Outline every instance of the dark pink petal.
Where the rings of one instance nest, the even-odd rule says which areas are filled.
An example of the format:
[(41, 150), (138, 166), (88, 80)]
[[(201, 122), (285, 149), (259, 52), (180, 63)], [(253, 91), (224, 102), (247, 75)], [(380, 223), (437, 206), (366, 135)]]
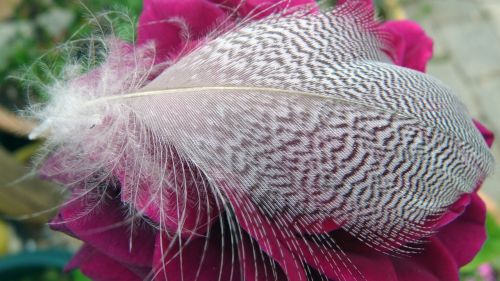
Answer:
[(477, 120), (473, 120), (474, 124), (481, 133), (482, 134), (484, 139), (488, 146), (489, 147), (491, 147), (493, 143), (494, 139), (494, 135), (492, 131), (489, 130)]
[[(486, 218), (486, 208), (484, 203), (480, 198), (476, 192), (472, 194), (464, 194), (456, 203), (452, 205), (444, 216), (440, 220), (436, 226), (439, 230), (437, 236), (448, 249), (455, 259), (458, 266), (462, 266), (470, 262), (480, 249), (486, 238), (485, 222)], [(482, 134), (488, 146), (492, 145), (494, 138), (493, 133), (486, 128), (478, 121), (474, 120), (474, 124)]]
[(334, 241), (343, 248), (348, 243), (353, 243), (354, 247), (344, 254), (328, 245), (321, 245), (284, 230), (272, 222), (256, 210), (249, 215), (249, 205), (245, 205), (244, 211), (238, 208), (235, 212), (241, 227), (247, 231), (255, 240), (261, 248), (265, 252), (277, 262), (289, 280), (304, 280), (304, 263), (308, 264), (313, 269), (332, 280), (340, 280), (351, 281), (362, 280), (363, 276), (369, 281), (377, 281), (381, 280), (392, 281), (399, 281), (396, 277), (390, 258), (365, 246), (359, 241), (349, 236), (349, 242), (341, 239)]
[(155, 181), (154, 175), (144, 175), (138, 184), (128, 177), (129, 172), (126, 164), (119, 168), (115, 172), (115, 176), (119, 179), (121, 187), (121, 200), (133, 206), (136, 210), (149, 218), (164, 229), (172, 233), (179, 233), (184, 237), (188, 237), (192, 235), (203, 235), (209, 228), (219, 213), (215, 197), (210, 190), (209, 184), (203, 176), (196, 169), (181, 161), (177, 153), (172, 150), (164, 155), (169, 155), (170, 159), (163, 164), (161, 169), (166, 170), (164, 174), (165, 178), (163, 182)]
[(337, 230), (331, 234), (332, 241), (342, 249), (342, 251), (332, 246), (332, 242), (322, 244), (318, 243), (311, 243), (311, 241), (304, 239), (297, 239), (295, 242), (299, 250), (295, 250), (294, 254), (302, 257), (307, 264), (318, 272), (332, 280), (338, 280), (355, 281), (359, 280), (374, 281), (382, 280), (387, 281), (398, 281), (390, 256), (386, 255), (367, 246), (343, 230)]
[(336, 4), (339, 5), (345, 4), (348, 3), (359, 2), (363, 2), (365, 4), (370, 5), (368, 6), (373, 7), (373, 0), (337, 0)]
[[(304, 262), (308, 264), (313, 269), (332, 280), (339, 280), (354, 281), (362, 279), (363, 274), (370, 280), (391, 280), (398, 281), (389, 258), (365, 246), (361, 242), (346, 234), (351, 244), (356, 246), (345, 256), (337, 249), (333, 249), (331, 245), (321, 245), (306, 239), (292, 232), (290, 228), (285, 229), (263, 215), (253, 204), (251, 200), (247, 200), (243, 197), (229, 196), (237, 219), (241, 227), (259, 244), (260, 248), (279, 264), (289, 281), (305, 280)], [(334, 241), (343, 248), (347, 241), (337, 236)], [(360, 271), (353, 270), (354, 266), (359, 267)], [(352, 258), (351, 264), (347, 258)]]
[(461, 198), (455, 202), (452, 206), (449, 207), (447, 211), (433, 226), (436, 230), (448, 224), (453, 221), (457, 218), (462, 215), (465, 210), (469, 205), (471, 201), (471, 194), (463, 194)]
[(174, 59), (190, 41), (195, 41), (203, 38), (221, 22), (226, 18), (226, 13), (217, 5), (205, 0), (145, 0), (143, 3), (143, 11), (140, 17), (138, 27), (138, 44), (142, 44), (152, 41), (156, 44), (157, 58), (160, 62), (166, 59)]
[[(374, 281), (382, 280), (389, 281), (399, 281), (394, 270), (392, 262), (388, 256), (382, 253), (366, 247), (361, 250), (341, 251), (318, 246), (313, 243), (305, 243), (303, 239), (300, 243), (301, 250), (294, 254), (303, 256), (308, 265), (320, 273), (332, 280), (336, 280), (355, 281), (359, 280)], [(343, 249), (346, 245), (345, 241), (335, 241)], [(360, 241), (356, 241), (357, 244), (363, 246)]]
[(373, 0), (337, 0), (337, 6), (339, 6), (344, 4), (348, 4), (356, 2), (360, 2), (367, 5), (373, 9)]
[[(154, 273), (156, 281), (160, 281), (181, 280), (181, 276), (185, 280), (210, 281), (224, 280), (231, 281), (237, 281), (241, 279), (239, 268), (237, 252), (232, 247), (230, 239), (224, 237), (215, 226), (210, 234), (208, 240), (204, 237), (195, 238), (189, 241), (182, 241), (181, 247), (178, 240), (173, 241), (164, 235), (158, 234), (156, 241), (153, 263)], [(224, 239), (224, 247), (221, 241)]]
[(267, 16), (284, 10), (285, 9), (305, 5), (316, 6), (316, 2), (313, 0), (292, 0), (286, 1), (264, 0), (247, 0), (243, 1), (239, 0), (210, 0), (216, 3), (229, 8), (229, 11), (236, 9), (239, 17), (244, 18), (249, 17), (254, 19), (258, 19), (263, 18)]
[(68, 271), (76, 269), (93, 257), (96, 252), (95, 248), (85, 243), (81, 246), (81, 247), (72, 258), (65, 267), (65, 271)]
[(290, 249), (290, 244), (283, 244), (283, 237), (284, 231), (272, 223), (270, 219), (261, 214), (253, 202), (244, 196), (228, 192), (227, 194), (234, 210), (235, 215), (241, 228), (247, 232), (259, 245), (262, 250), (279, 264), (289, 281), (300, 281), (307, 280), (306, 275), (302, 261), (294, 255)]
[(258, 244), (245, 235), (243, 235), (238, 247), (239, 254), (242, 273), (245, 281), (287, 281), (287, 278), (281, 268), (261, 250)]
[[(187, 193), (185, 196), (181, 190), (177, 191), (163, 187), (156, 190), (150, 182), (142, 182), (138, 185), (128, 185), (127, 181), (122, 178), (120, 180), (123, 187), (122, 192), (122, 201), (131, 204), (139, 212), (143, 214), (159, 225), (165, 230), (174, 233), (178, 231), (184, 237), (188, 237), (192, 235), (202, 235), (207, 232), (211, 225), (219, 214), (214, 198), (205, 194), (201, 195), (196, 193), (200, 187), (198, 186), (188, 187)], [(137, 194), (134, 194), (136, 189), (138, 189)], [(182, 197), (187, 196), (187, 198)]]
[[(398, 277), (397, 281), (459, 281), (458, 268), (454, 258), (445, 245), (443, 245), (439, 239), (433, 237), (424, 245), (425, 249), (422, 253), (416, 255), (412, 255), (408, 257), (391, 257)], [(460, 232), (455, 234), (460, 236)]]
[(142, 281), (147, 275), (150, 269), (131, 266), (127, 266), (105, 255), (88, 245), (83, 245), (82, 247), (72, 259), (66, 268), (66, 270), (71, 270), (78, 267), (88, 277), (95, 281)]
[[(296, 259), (300, 259), (319, 272), (333, 280), (341, 278), (348, 280), (358, 280), (361, 275), (369, 281), (387, 280), (402, 281), (438, 281), (447, 280), (451, 281), (458, 280), (458, 267), (461, 257), (449, 250), (448, 246), (443, 243), (436, 237), (432, 237), (425, 245), (422, 253), (405, 257), (392, 257), (375, 251), (347, 234), (334, 236), (336, 243), (341, 246), (345, 253), (345, 257), (339, 251), (327, 253), (327, 248), (309, 242), (296, 236), (291, 236), (260, 214), (257, 209), (249, 213), (248, 200), (237, 205), (246, 207), (234, 210), (241, 226), (259, 243), (260, 247), (281, 265), (289, 280), (300, 280), (300, 275), (294, 275), (301, 270)], [(464, 197), (451, 208), (450, 212), (456, 212), (456, 218), (463, 210), (464, 206), (468, 204), (470, 198)], [(465, 250), (467, 256), (475, 254), (477, 250), (473, 245), (471, 251), (461, 247), (464, 243), (453, 242), (457, 251)], [(454, 233), (462, 233), (465, 229), (454, 229)], [(293, 271), (286, 270), (287, 265), (293, 269)], [(346, 266), (342, 266), (342, 261), (347, 262)], [(286, 263), (287, 259), (293, 263)], [(470, 239), (475, 237), (466, 236)], [(452, 222), (448, 227), (453, 226)], [(477, 222), (480, 227), (481, 222)]]
[(407, 20), (400, 21), (390, 21), (386, 22), (381, 25), (381, 30), (392, 35), (389, 53), (391, 56), (395, 64), (405, 67), (424, 72), (428, 61), (432, 58), (433, 52), (433, 43), (432, 39), (428, 37), (420, 25), (415, 22)]
[(131, 222), (125, 215), (126, 211), (118, 198), (108, 199), (109, 194), (106, 194), (99, 198), (91, 198), (90, 195), (73, 198), (62, 207), (56, 219), (52, 221), (51, 228), (62, 230), (86, 242), (90, 245), (106, 255), (123, 263), (131, 264), (141, 266), (146, 266), (151, 265), (154, 245), (154, 229), (148, 225), (136, 221), (134, 228), (131, 228)]
[(477, 194), (472, 194), (471, 199), (471, 203), (462, 215), (452, 222), (440, 229), (437, 235), (438, 238), (453, 256), (458, 266), (463, 266), (472, 260), (474, 256), (478, 253), (486, 239), (486, 231), (485, 227), (486, 213), (486, 208), (484, 203)]
[(65, 233), (66, 234), (75, 238), (78, 238), (67, 225), (66, 222), (62, 216), (61, 211), (60, 209), (59, 211), (49, 222), (49, 227), (53, 230)]
[[(360, 272), (366, 281), (377, 281), (381, 280), (390, 281), (403, 281), (397, 277), (393, 264), (389, 256), (371, 249), (367, 249), (363, 252), (350, 252), (346, 253), (348, 261), (352, 263), (354, 267), (351, 268), (351, 272), (355, 270)], [(344, 276), (350, 273), (348, 272), (343, 272)]]
[[(332, 232), (338, 229), (342, 226), (335, 218), (326, 218), (322, 220), (317, 220), (312, 222), (306, 221), (302, 221), (298, 220), (289, 225), (294, 228), (294, 230), (302, 234), (323, 234)], [(282, 218), (280, 219), (286, 220), (286, 218)]]
[(64, 163), (66, 157), (64, 157), (65, 151), (61, 150), (57, 150), (48, 156), (44, 161), (38, 172), (41, 178), (50, 181), (63, 185), (71, 185), (76, 183), (81, 180), (82, 176), (84, 177), (85, 173), (82, 171), (71, 171), (71, 173), (66, 172), (65, 173), (66, 169), (64, 169), (66, 163)]

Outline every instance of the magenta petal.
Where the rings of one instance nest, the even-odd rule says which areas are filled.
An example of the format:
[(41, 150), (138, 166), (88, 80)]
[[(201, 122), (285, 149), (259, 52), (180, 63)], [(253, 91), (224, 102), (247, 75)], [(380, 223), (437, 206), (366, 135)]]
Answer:
[(406, 20), (400, 21), (390, 21), (386, 22), (381, 25), (381, 30), (392, 35), (392, 41), (391, 39), (392, 46), (389, 46), (390, 50), (389, 52), (395, 64), (405, 67), (420, 71), (425, 72), (426, 66), (428, 62), (432, 57), (433, 53), (433, 43), (432, 39), (428, 37), (420, 25), (412, 21)]
[(239, 251), (242, 274), (245, 281), (266, 281), (270, 280), (275, 281), (286, 281), (287, 278), (281, 268), (274, 263), (266, 254), (261, 251), (259, 245), (245, 235), (244, 235), (239, 243), (238, 250)]
[(95, 281), (142, 281), (147, 275), (149, 270), (148, 268), (134, 267), (126, 266), (110, 258), (88, 245), (84, 245), (70, 262), (66, 268), (67, 271), (78, 267), (88, 277)]
[(454, 221), (439, 230), (437, 236), (448, 250), (453, 256), (458, 266), (462, 266), (470, 262), (479, 251), (486, 239), (485, 221), (486, 219), (486, 208), (484, 203), (476, 193), (471, 196), (471, 203), (467, 208), (463, 214)]
[(151, 175), (144, 175), (139, 183), (135, 183), (133, 178), (129, 180), (127, 165), (116, 170), (114, 175), (119, 179), (121, 187), (121, 200), (133, 206), (139, 213), (143, 214), (159, 225), (164, 229), (172, 233), (179, 233), (184, 237), (188, 237), (192, 235), (203, 235), (210, 227), (219, 213), (216, 200), (210, 189), (209, 184), (203, 176), (196, 169), (181, 161), (179, 157), (174, 151), (169, 151), (170, 159), (162, 166), (161, 170), (166, 170), (165, 175), (165, 181), (160, 183)]
[(156, 241), (153, 262), (154, 273), (156, 281), (160, 281), (181, 280), (181, 275), (184, 280), (211, 281), (221, 280), (230, 281), (235, 281), (240, 280), (240, 277), (237, 253), (232, 250), (229, 238), (225, 240), (225, 246), (222, 245), (222, 239), (225, 239), (217, 229), (212, 229), (213, 232), (209, 234), (208, 241), (205, 237), (199, 238), (195, 238), (188, 242), (182, 241), (182, 247), (179, 246), (179, 240), (173, 242), (164, 235), (158, 234)]
[[(341, 254), (340, 251), (332, 249), (327, 246), (322, 246), (312, 241), (308, 241), (290, 231), (284, 231), (281, 227), (270, 220), (259, 211), (249, 199), (242, 198), (238, 200), (236, 196), (229, 196), (231, 202), (233, 206), (236, 217), (241, 227), (259, 244), (260, 248), (278, 263), (287, 277), (289, 281), (301, 280), (305, 280), (304, 262), (319, 273), (333, 280), (342, 279), (340, 280), (353, 281), (360, 280), (364, 274), (373, 278), (367, 280), (398, 280), (394, 278), (395, 274), (389, 259), (385, 258), (382, 254), (377, 253), (370, 249), (369, 254), (366, 258), (361, 255), (353, 254), (354, 266), (358, 261), (363, 268), (363, 272), (352, 272), (352, 264), (345, 263), (346, 256)], [(360, 241), (355, 240), (357, 244), (363, 246)], [(342, 246), (343, 241), (336, 241)], [(377, 279), (379, 276), (388, 279)]]
[(365, 4), (370, 5), (368, 6), (373, 7), (373, 0), (337, 0), (336, 4), (338, 5), (347, 4), (345, 3), (359, 2), (363, 2)]
[(85, 173), (77, 171), (72, 171), (71, 173), (65, 172), (67, 170), (64, 167), (66, 163), (62, 162), (67, 158), (63, 156), (67, 153), (62, 150), (57, 150), (51, 154), (44, 160), (42, 165), (38, 171), (38, 173), (42, 179), (50, 181), (63, 185), (71, 185), (75, 184), (80, 181), (82, 177), (85, 177)]
[[(204, 194), (198, 198), (199, 186), (187, 186), (186, 194), (182, 191), (178, 190), (176, 191), (167, 187), (163, 187), (156, 190), (150, 182), (142, 182), (137, 186), (133, 184), (129, 185), (123, 177), (119, 177), (122, 187), (122, 196), (121, 200), (130, 204), (139, 212), (143, 214), (162, 227), (166, 230), (172, 233), (178, 232), (184, 237), (188, 237), (192, 235), (203, 235), (210, 227), (219, 213), (213, 196)], [(185, 194), (187, 199), (182, 198)], [(134, 193), (138, 189), (137, 195)]]
[(274, 13), (282, 11), (286, 8), (290, 8), (305, 5), (309, 5), (316, 6), (316, 2), (313, 0), (294, 0), (284, 1), (262, 0), (248, 0), (244, 1), (238, 0), (211, 0), (211, 1), (227, 7), (231, 10), (237, 9), (238, 16), (242, 18), (251, 17), (255, 19), (263, 18)]
[[(377, 281), (381, 280), (388, 281), (403, 281), (397, 277), (394, 267), (392, 262), (388, 256), (370, 249), (363, 252), (350, 252), (346, 253), (347, 257), (353, 265), (355, 265), (357, 270), (362, 274), (366, 281)], [(346, 275), (350, 272), (342, 272)]]
[(477, 120), (473, 120), (474, 124), (478, 130), (479, 130), (488, 146), (489, 147), (491, 147), (493, 143), (494, 139), (494, 135), (493, 132), (488, 129), (482, 124), (478, 121)]
[(294, 251), (294, 254), (302, 257), (307, 264), (318, 272), (332, 280), (358, 281), (356, 280), (377, 281), (381, 280), (388, 281), (398, 281), (392, 262), (389, 256), (370, 248), (343, 230), (337, 230), (331, 234), (333, 241), (343, 250), (334, 249), (327, 243), (323, 245), (302, 239), (298, 239), (293, 242), (298, 245), (298, 249)]
[(433, 237), (425, 245), (425, 250), (421, 253), (416, 255), (412, 255), (408, 257), (393, 257), (392, 259), (397, 273), (398, 281), (459, 281), (458, 268), (453, 257), (448, 250), (437, 238)]
[(96, 251), (93, 247), (85, 243), (84, 243), (78, 251), (72, 258), (65, 267), (65, 271), (68, 271), (76, 269), (93, 257)]
[[(322, 234), (329, 233), (341, 228), (342, 224), (339, 224), (335, 218), (325, 218), (325, 219), (312, 222), (302, 222), (299, 220), (293, 223), (293, 228), (302, 234)], [(287, 218), (282, 218), (285, 220)]]
[[(375, 281), (383, 280), (386, 281), (399, 281), (396, 276), (393, 265), (389, 257), (379, 252), (364, 246), (358, 241), (355, 242), (361, 246), (364, 250), (345, 250), (341, 253), (339, 250), (329, 249), (325, 247), (321, 248), (313, 243), (306, 244), (301, 240), (301, 250), (295, 254), (304, 256), (305, 261), (313, 268), (320, 273), (332, 280), (358, 281), (356, 280)], [(343, 248), (346, 246), (344, 241), (335, 241)]]
[(463, 194), (461, 198), (455, 202), (452, 206), (450, 206), (446, 212), (437, 222), (433, 224), (433, 229), (438, 229), (454, 221), (457, 217), (461, 216), (471, 201), (471, 194)]
[(88, 243), (101, 252), (123, 263), (132, 264), (142, 266), (147, 266), (151, 264), (154, 245), (154, 230), (148, 225), (136, 223), (135, 229), (131, 229), (131, 224), (125, 216), (125, 212), (121, 203), (118, 199), (109, 200), (105, 194), (99, 201), (95, 200), (90, 200), (89, 196), (71, 199), (60, 211), (58, 217), (52, 221), (51, 226), (56, 229), (60, 229)]
[(225, 12), (215, 4), (204, 0), (145, 0), (143, 11), (139, 19), (138, 32), (138, 44), (143, 44), (150, 41), (154, 41), (156, 45), (157, 57), (160, 61), (175, 57), (189, 41), (196, 40), (204, 37), (223, 20), (226, 16)]
[(289, 249), (289, 245), (282, 244), (283, 237), (280, 235), (284, 232), (276, 226), (256, 208), (252, 201), (244, 197), (228, 192), (228, 196), (234, 209), (235, 215), (242, 229), (244, 230), (259, 244), (260, 248), (278, 263), (287, 277), (289, 281), (300, 281), (307, 280), (302, 261), (296, 257)]
[[(257, 242), (262, 250), (269, 254), (281, 267), (289, 281), (294, 280), (303, 280), (304, 267), (303, 263), (307, 263), (313, 269), (332, 280), (339, 280), (352, 281), (363, 280), (363, 276), (368, 281), (398, 281), (390, 259), (386, 256), (367, 247), (357, 240), (352, 239), (362, 250), (352, 250), (344, 255), (338, 250), (332, 249), (326, 245), (321, 245), (284, 231), (270, 221), (256, 210), (256, 211), (246, 218), (238, 218), (241, 225)], [(343, 240), (334, 240), (342, 247), (346, 246)], [(252, 225), (248, 225), (248, 217), (255, 223)], [(248, 204), (245, 209), (248, 213)], [(354, 268), (358, 269), (353, 271)]]
[(62, 215), (60, 210), (49, 222), (48, 224), (51, 229), (57, 231), (62, 232), (68, 235), (73, 237), (78, 238), (66, 224), (66, 223)]

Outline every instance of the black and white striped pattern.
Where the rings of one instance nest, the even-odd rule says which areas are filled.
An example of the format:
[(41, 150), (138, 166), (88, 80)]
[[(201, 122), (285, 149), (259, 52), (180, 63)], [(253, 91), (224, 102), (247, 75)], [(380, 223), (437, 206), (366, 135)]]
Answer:
[[(134, 99), (128, 102), (139, 115), (165, 142), (173, 145), (204, 172), (217, 189), (217, 182), (224, 182), (239, 193), (248, 195), (269, 216), (301, 223), (319, 221), (333, 216), (352, 233), (373, 246), (396, 243), (427, 235), (432, 231), (428, 221), (438, 215), (464, 193), (472, 192), (478, 182), (492, 171), (493, 159), (462, 104), (445, 85), (425, 74), (393, 65), (383, 52), (383, 35), (368, 23), (367, 12), (347, 8), (330, 13), (272, 19), (244, 27), (214, 40), (181, 60), (146, 87), (144, 91), (183, 88), (199, 88), (192, 91)], [(271, 92), (265, 89), (280, 89), (284, 91)], [(203, 90), (204, 86), (221, 88)]]
[[(330, 218), (358, 239), (382, 251), (398, 249), (399, 253), (409, 253), (415, 250), (412, 245), (434, 232), (433, 221), (462, 195), (471, 192), (494, 168), (493, 158), (463, 105), (445, 85), (428, 75), (393, 65), (385, 52), (387, 35), (378, 31), (370, 12), (356, 4), (346, 4), (332, 12), (324, 13), (304, 11), (281, 17), (273, 17), (236, 28), (200, 47), (171, 66), (139, 92), (118, 95), (106, 94), (132, 88), (106, 80), (96, 94), (69, 90), (68, 98), (48, 107), (45, 126), (53, 126), (54, 134), (49, 140), (53, 147), (64, 146), (69, 173), (83, 166), (88, 175), (103, 170), (111, 176), (118, 163), (127, 169), (127, 181), (138, 189), (130, 193), (139, 194), (143, 178), (152, 179), (152, 204), (163, 204), (164, 194), (175, 194), (178, 201), (199, 201), (200, 210), (207, 210), (202, 201), (212, 194), (230, 210), (238, 210), (243, 216), (238, 217), (270, 240), (286, 238), (285, 244), (296, 253), (305, 250), (297, 246), (297, 235), (305, 233), (322, 233), (317, 227)], [(350, 262), (337, 259), (342, 253), (333, 240), (320, 236), (308, 237), (308, 242), (318, 244), (322, 257), (330, 260), (334, 271)], [(297, 265), (297, 270), (304, 270), (302, 261), (319, 254), (310, 248)], [(265, 230), (263, 220), (281, 230), (280, 236)], [(199, 193), (187, 189), (193, 186), (200, 188)], [(174, 155), (184, 163), (172, 163)], [(65, 100), (70, 100), (74, 107), (66, 107)], [(231, 234), (238, 234), (239, 228), (233, 227)], [(176, 167), (184, 167), (181, 173), (174, 171)], [(359, 276), (354, 267), (352, 275)], [(256, 209), (263, 217), (255, 216)]]

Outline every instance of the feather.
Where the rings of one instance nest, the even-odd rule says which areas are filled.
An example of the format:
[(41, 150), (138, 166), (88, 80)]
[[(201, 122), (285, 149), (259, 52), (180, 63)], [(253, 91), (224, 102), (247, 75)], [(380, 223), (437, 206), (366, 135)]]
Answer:
[[(218, 206), (196, 208), (198, 216), (212, 217), (207, 209), (224, 208), (231, 210), (239, 224), (258, 241), (277, 239), (309, 264), (320, 264), (319, 259), (329, 259), (333, 268), (342, 263), (340, 250), (333, 240), (328, 242), (329, 248), (339, 249), (336, 254), (326, 253), (324, 257), (312, 257), (308, 252), (322, 244), (314, 240), (298, 243), (294, 233), (324, 234), (322, 226), (334, 217), (334, 223), (368, 245), (382, 251), (405, 254), (416, 250), (410, 245), (432, 234), (435, 220), (463, 194), (473, 192), (476, 187), (494, 168), (493, 158), (463, 105), (446, 85), (428, 75), (392, 64), (388, 56), (387, 38), (371, 20), (372, 12), (357, 4), (346, 4), (330, 12), (313, 12), (302, 10), (241, 25), (203, 44), (168, 67), (150, 83), (147, 78), (154, 67), (147, 50), (134, 50), (131, 55), (119, 54), (122, 69), (102, 67), (97, 85), (86, 87), (86, 81), (70, 81), (53, 87), (54, 98), (47, 106), (36, 114), (43, 123), (31, 136), (37, 136), (48, 130), (48, 152), (56, 148), (64, 152), (60, 173), (79, 171), (78, 181), (86, 181), (99, 171), (93, 187), (112, 175), (121, 174), (130, 187), (128, 196), (134, 202), (142, 200), (143, 182), (148, 180), (154, 198), (168, 197), (182, 207), (194, 200), (200, 207), (202, 199), (214, 194)], [(271, 246), (265, 250), (272, 258), (281, 254)], [(322, 274), (333, 277), (335, 269), (322, 268)], [(141, 205), (144, 209), (159, 202), (154, 199)], [(179, 221), (190, 214), (169, 214)], [(176, 178), (175, 167), (182, 172), (182, 178)], [(286, 272), (292, 265), (280, 264)], [(181, 233), (185, 221), (177, 224)], [(170, 215), (159, 210), (158, 217)], [(272, 223), (279, 233), (266, 226)]]

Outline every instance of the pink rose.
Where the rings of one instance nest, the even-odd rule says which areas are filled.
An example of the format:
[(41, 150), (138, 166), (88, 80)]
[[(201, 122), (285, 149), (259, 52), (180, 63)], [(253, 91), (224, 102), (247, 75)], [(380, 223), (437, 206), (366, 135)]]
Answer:
[[(152, 189), (154, 177), (144, 176), (140, 182), (129, 182), (127, 175), (127, 163), (121, 163), (114, 173), (113, 178), (102, 190), (85, 191), (82, 185), (72, 185), (72, 196), (51, 222), (52, 227), (84, 241), (84, 245), (68, 265), (68, 269), (79, 268), (93, 280), (170, 280), (277, 281), (322, 280), (353, 280), (346, 267), (332, 268), (332, 262), (344, 262), (325, 257), (320, 249), (307, 242), (309, 231), (304, 229), (292, 236), (280, 230), (260, 213), (252, 209), (253, 202), (238, 202), (249, 207), (253, 220), (261, 223), (257, 226), (244, 219), (241, 209), (235, 208), (233, 217), (223, 211), (214, 194), (207, 190), (201, 191), (189, 184), (195, 182), (208, 184), (201, 173), (188, 166), (177, 164), (175, 151), (171, 151), (172, 164), (163, 168), (177, 172), (172, 174), (180, 176), (188, 171), (194, 176), (188, 179), (183, 191), (188, 199), (181, 202), (175, 198), (175, 194), (166, 187), (158, 190)], [(485, 239), (485, 207), (478, 194), (465, 194), (436, 222), (437, 233), (428, 240), (421, 253), (402, 257), (394, 257), (370, 248), (340, 228), (333, 218), (315, 226), (322, 234), (332, 236), (358, 271), (369, 281), (448, 281), (459, 280), (458, 269), (470, 261), (479, 250)], [(221, 24), (229, 25), (251, 15), (260, 18), (282, 9), (284, 4), (274, 5), (276, 1), (250, 0), (241, 5), (238, 0), (145, 0), (138, 28), (138, 45), (154, 41), (156, 48), (155, 58), (157, 63), (180, 56), (206, 37), (208, 32)], [(381, 29), (391, 35), (389, 53), (395, 64), (423, 71), (432, 54), (432, 41), (416, 23), (405, 21), (381, 22)], [(57, 174), (60, 151), (53, 154), (46, 162), (40, 173), (47, 178), (65, 184), (73, 183), (76, 175)], [(494, 136), (480, 124), (475, 122), (490, 147)], [(229, 225), (241, 234), (236, 242), (227, 231)], [(127, 214), (129, 205), (142, 214), (131, 219)], [(314, 4), (313, 0), (291, 0), (290, 5)], [(276, 233), (276, 239), (269, 240), (264, 233)], [(140, 187), (141, 194), (134, 194), (132, 185)], [(293, 240), (295, 247), (285, 247), (288, 240)], [(203, 192), (203, 203), (194, 199), (200, 198), (198, 192)], [(162, 193), (164, 201), (159, 201), (158, 192)], [(229, 193), (228, 200), (234, 200)], [(179, 210), (186, 212), (180, 216)]]

